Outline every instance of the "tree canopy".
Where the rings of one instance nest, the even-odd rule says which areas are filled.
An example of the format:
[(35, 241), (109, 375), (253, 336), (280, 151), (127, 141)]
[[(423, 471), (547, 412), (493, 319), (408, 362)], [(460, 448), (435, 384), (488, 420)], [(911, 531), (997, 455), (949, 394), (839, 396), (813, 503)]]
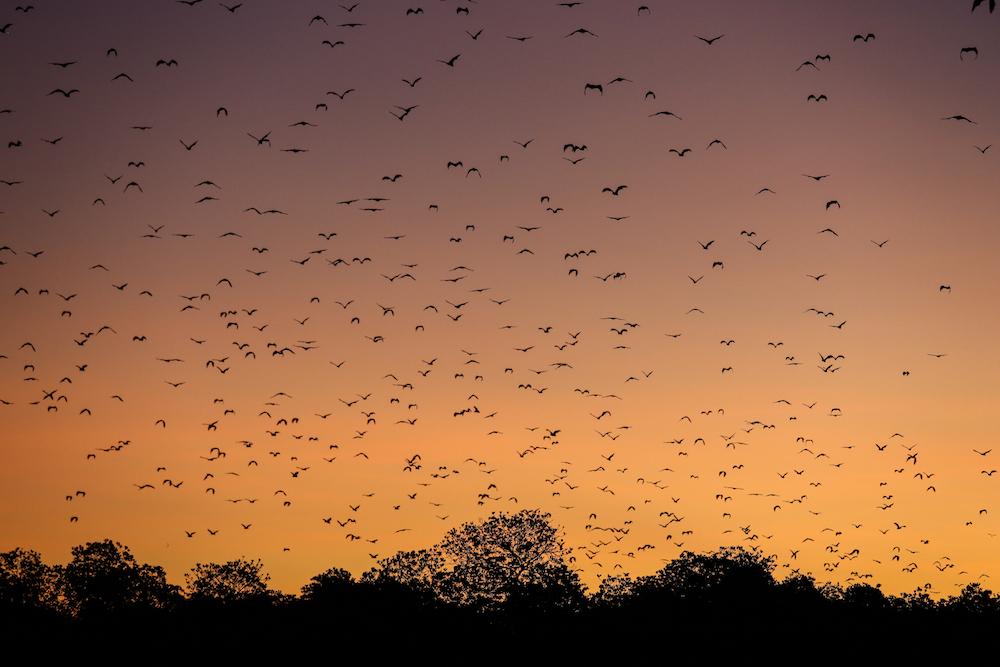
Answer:
[(548, 515), (533, 509), (511, 514), (499, 513), (455, 527), (429, 548), (398, 552), (357, 578), (345, 569), (333, 567), (313, 576), (297, 598), (273, 591), (262, 561), (240, 558), (221, 563), (198, 563), (186, 575), (184, 589), (167, 583), (162, 567), (139, 563), (126, 546), (108, 539), (76, 546), (67, 565), (47, 565), (37, 552), (18, 548), (0, 555), (0, 619), (11, 634), (77, 633), (76, 638), (89, 638), (99, 631), (135, 637), (166, 631), (190, 641), (212, 643), (226, 637), (238, 638), (308, 634), (325, 638), (330, 629), (371, 640), (392, 634), (401, 641), (424, 641), (432, 632), (465, 645), (514, 638), (551, 644), (570, 639), (581, 647), (593, 635), (656, 637), (665, 625), (689, 638), (710, 639), (723, 627), (732, 641), (747, 640), (778, 626), (805, 643), (846, 634), (871, 643), (891, 634), (921, 637), (928, 632), (986, 632), (1000, 620), (1000, 596), (973, 582), (954, 595), (935, 601), (927, 584), (900, 595), (887, 595), (878, 587), (856, 578), (845, 585), (818, 584), (810, 574), (797, 572), (778, 580), (774, 557), (756, 548), (734, 546), (703, 553), (684, 552), (650, 575), (634, 577), (619, 570), (603, 578), (597, 590), (588, 596), (570, 565), (571, 551)]
[(222, 563), (198, 563), (184, 576), (190, 599), (218, 603), (235, 603), (253, 601), (266, 601), (270, 596), (271, 592), (269, 588), (270, 575), (265, 572), (263, 561), (240, 558)]
[(489, 610), (514, 603), (546, 607), (569, 608), (581, 602), (584, 597), (578, 575), (569, 568), (566, 559), (570, 553), (557, 529), (549, 521), (550, 515), (537, 510), (523, 510), (515, 514), (495, 513), (480, 522), (468, 522), (449, 531), (439, 543), (427, 549), (399, 553), (381, 561), (377, 567), (364, 576), (369, 581), (389, 579), (414, 589), (433, 593), (439, 600), (461, 607)]
[(62, 605), (61, 594), (62, 571), (59, 566), (50, 566), (44, 563), (40, 554), (36, 551), (17, 548), (11, 551), (0, 553), (0, 609), (57, 609)]
[(167, 609), (179, 601), (181, 592), (178, 586), (167, 583), (165, 572), (162, 567), (138, 563), (128, 547), (109, 539), (73, 547), (71, 560), (62, 570), (62, 580), (68, 608), (74, 613), (83, 616), (116, 614), (131, 611)]

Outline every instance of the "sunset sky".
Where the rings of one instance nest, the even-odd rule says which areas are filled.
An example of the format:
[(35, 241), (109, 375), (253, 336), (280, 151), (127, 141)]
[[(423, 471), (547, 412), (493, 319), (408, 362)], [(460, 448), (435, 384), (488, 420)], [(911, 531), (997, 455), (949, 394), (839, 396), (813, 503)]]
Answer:
[(313, 574), (335, 565), (359, 574), (399, 550), (429, 546), (453, 526), (496, 512), (541, 507), (564, 532), (582, 577), (591, 587), (607, 574), (650, 574), (683, 551), (753, 544), (818, 581), (879, 583), (888, 593), (926, 589), (947, 596), (969, 581), (999, 585), (1000, 449), (997, 445), (1000, 209), (997, 162), (1000, 115), (1000, 18), (963, 1), (710, 2), (585, 0), (570, 8), (549, 0), (383, 0), (286, 2), (201, 3), (41, 0), (31, 11), (0, 8), (0, 168), (0, 551), (22, 546), (64, 563), (72, 545), (111, 536), (179, 582), (194, 563), (260, 556), (279, 589), (295, 593)]

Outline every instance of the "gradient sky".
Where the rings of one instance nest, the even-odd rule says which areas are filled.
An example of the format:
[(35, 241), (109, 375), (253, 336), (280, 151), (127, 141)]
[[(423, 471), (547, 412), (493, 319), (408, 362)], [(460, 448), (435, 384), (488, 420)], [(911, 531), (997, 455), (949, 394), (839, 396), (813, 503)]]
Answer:
[(233, 13), (213, 2), (39, 2), (30, 12), (0, 9), (0, 123), (0, 254), (0, 547), (28, 546), (61, 563), (75, 544), (112, 536), (179, 582), (194, 563), (261, 556), (279, 588), (291, 592), (332, 564), (360, 573), (397, 550), (428, 546), (454, 525), (498, 511), (541, 506), (564, 531), (586, 583), (612, 573), (648, 574), (683, 551), (752, 543), (823, 582), (877, 581), (888, 591), (954, 592), (960, 584), (1000, 577), (996, 548), (1000, 448), (995, 448), (1000, 280), (996, 154), (1000, 70), (998, 18), (956, 2), (688, 2), (587, 0), (572, 8), (536, 1), (362, 1), (349, 13), (336, 2), (245, 2)]

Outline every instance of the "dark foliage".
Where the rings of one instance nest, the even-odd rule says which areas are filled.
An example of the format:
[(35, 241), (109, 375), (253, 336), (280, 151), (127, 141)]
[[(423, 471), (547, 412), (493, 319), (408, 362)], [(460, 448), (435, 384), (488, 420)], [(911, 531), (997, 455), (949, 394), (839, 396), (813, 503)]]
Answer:
[(853, 645), (915, 648), (934, 640), (957, 640), (989, 631), (1000, 623), (1000, 597), (974, 583), (949, 598), (934, 601), (924, 589), (894, 597), (869, 584), (821, 585), (803, 574), (776, 580), (774, 558), (756, 549), (729, 547), (710, 553), (685, 552), (649, 576), (608, 575), (589, 597), (570, 565), (570, 552), (547, 514), (527, 509), (514, 515), (498, 514), (451, 530), (440, 543), (426, 549), (396, 553), (357, 578), (344, 569), (332, 568), (314, 576), (296, 597), (272, 590), (262, 562), (243, 559), (197, 565), (185, 576), (185, 590), (167, 583), (163, 568), (138, 563), (125, 546), (109, 540), (77, 546), (66, 566), (45, 564), (38, 553), (21, 549), (0, 553), (0, 625), (8, 647), (23, 642), (70, 641), (75, 649), (146, 648), (169, 642), (172, 648), (251, 651), (280, 650), (290, 642), (365, 641), (379, 652), (396, 652), (428, 643), (455, 651), (478, 647), (479, 654), (515, 653), (519, 647), (535, 646), (566, 655), (584, 654), (596, 639), (633, 646), (657, 647), (665, 636), (692, 646), (762, 646), (774, 641), (787, 648), (850, 638)]

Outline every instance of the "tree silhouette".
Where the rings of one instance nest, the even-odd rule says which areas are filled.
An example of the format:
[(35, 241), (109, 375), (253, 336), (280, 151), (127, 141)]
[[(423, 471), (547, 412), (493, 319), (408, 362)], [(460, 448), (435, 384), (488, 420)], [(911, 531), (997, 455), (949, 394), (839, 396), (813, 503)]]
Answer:
[(190, 599), (203, 602), (222, 603), (261, 602), (272, 598), (272, 592), (268, 586), (270, 575), (263, 571), (263, 561), (240, 558), (220, 564), (215, 563), (197, 564), (184, 576)]
[(487, 611), (514, 605), (520, 608), (547, 608), (570, 609), (583, 603), (583, 595), (578, 576), (565, 562), (570, 552), (556, 528), (549, 523), (550, 515), (537, 510), (523, 510), (515, 514), (494, 513), (483, 521), (466, 523), (449, 531), (440, 543), (429, 549), (400, 553), (379, 563), (379, 567), (366, 575), (369, 580), (387, 578), (404, 584), (416, 590), (433, 592), (443, 602), (461, 607)]
[(371, 583), (391, 581), (402, 585), (411, 590), (436, 595), (440, 589), (442, 572), (445, 566), (444, 558), (439, 548), (435, 546), (428, 549), (401, 551), (392, 556), (379, 561), (378, 567), (368, 571), (362, 577), (362, 581)]
[(909, 593), (904, 593), (899, 596), (892, 599), (892, 601), (897, 607), (905, 610), (911, 614), (918, 614), (932, 612), (936, 610), (937, 604), (928, 592), (929, 584), (923, 587), (920, 587)]
[(35, 610), (40, 611), (57, 611), (61, 606), (62, 571), (60, 567), (46, 565), (37, 551), (16, 548), (10, 551), (0, 553), (0, 614), (6, 615), (13, 611)]
[(740, 547), (727, 547), (712, 553), (702, 554), (686, 551), (653, 575), (640, 579), (637, 586), (639, 595), (651, 590), (665, 592), (687, 603), (698, 606), (732, 604), (738, 605), (770, 593), (775, 584), (773, 573), (776, 564), (773, 556), (767, 556), (757, 549), (747, 549)]
[(69, 564), (48, 566), (37, 552), (21, 549), (0, 553), (0, 637), (35, 643), (55, 638), (103, 650), (111, 641), (118, 649), (127, 641), (139, 649), (165, 637), (178, 638), (185, 649), (258, 650), (263, 642), (327, 642), (334, 627), (337, 641), (353, 640), (369, 646), (390, 636), (398, 645), (445, 640), (452, 651), (483, 647), (591, 647), (594, 637), (627, 637), (637, 643), (660, 641), (664, 627), (689, 642), (725, 642), (741, 649), (762, 638), (779, 641), (783, 647), (807, 648), (849, 637), (853, 646), (921, 649), (928, 637), (956, 639), (988, 635), (1000, 620), (1000, 597), (977, 584), (968, 584), (957, 594), (937, 601), (929, 584), (903, 595), (887, 595), (852, 572), (850, 585), (822, 584), (796, 570), (779, 582), (775, 577), (776, 559), (756, 548), (726, 547), (707, 553), (684, 552), (651, 575), (633, 578), (626, 574), (606, 575), (594, 595), (585, 596), (559, 531), (541, 510), (525, 510), (512, 514), (500, 513), (458, 526), (430, 548), (398, 552), (358, 578), (338, 567), (316, 574), (296, 598), (273, 591), (261, 561), (242, 558), (222, 563), (199, 563), (187, 573), (185, 590), (166, 583), (163, 568), (138, 563), (125, 546), (107, 539), (74, 547)]
[(942, 607), (952, 613), (964, 616), (996, 616), (1000, 611), (1000, 599), (988, 589), (983, 589), (979, 583), (965, 585), (958, 595), (947, 601)]
[(72, 560), (62, 569), (62, 577), (67, 606), (71, 613), (82, 616), (99, 616), (141, 611), (169, 609), (181, 600), (180, 588), (167, 582), (163, 567), (137, 563), (127, 546), (108, 539), (98, 542), (91, 542), (72, 548)]
[(772, 617), (788, 616), (789, 599), (796, 595), (802, 602), (800, 608), (816, 609), (805, 593), (812, 582), (808, 579), (791, 582), (788, 589), (780, 588), (774, 580), (775, 559), (754, 548), (726, 547), (710, 553), (684, 552), (653, 574), (630, 580), (626, 577), (608, 577), (602, 584), (591, 608), (603, 626), (618, 632), (655, 632), (664, 624), (669, 624), (693, 638), (706, 639), (715, 627), (725, 626), (745, 636), (753, 633), (757, 623), (762, 623), (764, 611)]
[(309, 583), (302, 587), (302, 600), (327, 603), (333, 601), (339, 602), (345, 597), (353, 594), (358, 585), (350, 572), (342, 568), (333, 567), (312, 577)]
[(871, 585), (862, 583), (857, 583), (849, 586), (841, 592), (841, 600), (855, 609), (879, 610), (884, 609), (888, 606), (889, 601), (880, 589)]
[(617, 608), (630, 599), (636, 593), (636, 581), (626, 574), (607, 576), (601, 579), (598, 589), (592, 597), (592, 601), (597, 607)]
[(453, 563), (449, 583), (452, 587), (451, 593), (458, 596), (461, 601), (475, 604), (504, 602), (510, 596), (522, 591), (527, 587), (558, 588), (576, 584), (575, 574), (570, 571), (565, 561), (570, 554), (556, 528), (549, 523), (550, 515), (536, 510), (523, 510), (513, 515), (495, 513), (482, 522), (465, 524), (448, 532), (440, 545), (445, 557)]

